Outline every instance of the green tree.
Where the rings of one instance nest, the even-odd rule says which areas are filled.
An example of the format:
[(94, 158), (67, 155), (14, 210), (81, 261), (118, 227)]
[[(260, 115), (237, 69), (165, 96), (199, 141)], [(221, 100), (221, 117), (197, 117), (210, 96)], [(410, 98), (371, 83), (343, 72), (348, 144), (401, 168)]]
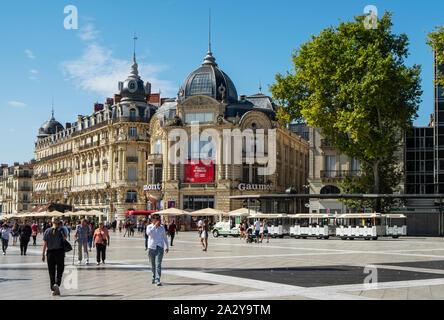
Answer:
[[(435, 59), (435, 63), (440, 66), (444, 66), (444, 26), (436, 26), (434, 31), (428, 33), (427, 40), (427, 44), (432, 48), (432, 52), (434, 52)], [(436, 85), (440, 85), (440, 86), (444, 87), (444, 76), (442, 72), (438, 70), (435, 81), (436, 81)]]
[[(421, 95), (420, 78), (421, 67), (417, 65), (409, 67), (404, 63), (408, 55), (408, 37), (404, 34), (394, 34), (392, 30), (391, 13), (385, 12), (375, 29), (367, 29), (364, 24), (365, 15), (355, 17), (352, 22), (341, 22), (339, 26), (326, 28), (317, 35), (311, 35), (311, 39), (294, 51), (292, 58), (294, 69), (285, 75), (277, 74), (275, 83), (270, 88), (274, 98), (281, 107), (278, 117), (283, 124), (304, 119), (308, 125), (321, 129), (323, 135), (332, 143), (335, 148), (350, 157), (362, 161), (362, 174), (349, 182), (349, 186), (354, 186), (367, 193), (393, 192), (400, 179), (386, 173), (396, 171), (396, 165), (400, 160), (394, 156), (402, 143), (404, 133), (412, 124), (412, 120), (416, 118)], [(376, 210), (381, 208), (378, 202)]]

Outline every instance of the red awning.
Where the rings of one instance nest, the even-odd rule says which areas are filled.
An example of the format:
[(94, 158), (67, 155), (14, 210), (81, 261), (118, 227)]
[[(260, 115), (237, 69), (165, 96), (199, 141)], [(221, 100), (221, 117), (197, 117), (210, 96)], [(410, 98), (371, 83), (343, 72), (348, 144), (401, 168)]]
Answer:
[(147, 211), (137, 210), (127, 210), (125, 213), (125, 215), (149, 215), (156, 212), (157, 211), (151, 210)]

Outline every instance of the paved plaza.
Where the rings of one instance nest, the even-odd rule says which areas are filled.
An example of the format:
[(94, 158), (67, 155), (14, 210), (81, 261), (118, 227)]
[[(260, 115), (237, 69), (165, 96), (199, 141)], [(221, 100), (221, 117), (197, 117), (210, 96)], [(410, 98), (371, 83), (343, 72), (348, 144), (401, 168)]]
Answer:
[[(162, 280), (163, 286), (158, 287), (151, 285), (151, 275), (142, 235), (137, 235), (133, 238), (124, 238), (120, 233), (111, 233), (111, 244), (107, 252), (107, 265), (95, 265), (95, 249), (90, 255), (90, 265), (72, 266), (72, 251), (66, 255), (66, 271), (60, 297), (50, 296), (49, 279), (46, 264), (41, 262), (41, 234), (38, 239), (38, 247), (30, 246), (28, 256), (20, 256), (19, 247), (10, 246), (6, 256), (0, 256), (0, 300), (13, 299), (192, 299), (202, 300), (241, 299), (444, 299), (444, 238), (422, 238), (380, 239), (376, 241), (355, 240), (279, 239), (270, 239), (270, 243), (256, 243), (248, 244), (236, 238), (209, 238), (209, 251), (203, 253), (197, 234), (193, 232), (182, 232), (177, 235), (175, 244), (164, 258)], [(365, 283), (365, 279), (372, 276), (377, 278), (378, 283)]]

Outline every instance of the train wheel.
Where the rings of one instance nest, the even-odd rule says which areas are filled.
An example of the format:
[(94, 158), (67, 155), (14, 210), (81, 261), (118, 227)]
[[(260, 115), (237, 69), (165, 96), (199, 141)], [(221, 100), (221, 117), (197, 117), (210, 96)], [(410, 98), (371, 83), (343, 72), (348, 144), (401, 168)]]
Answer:
[(354, 237), (349, 237), (350, 240), (354, 240)]
[(341, 240), (347, 240), (347, 237), (341, 237)]
[(217, 238), (219, 235), (219, 234), (218, 230), (214, 230), (213, 232), (213, 236)]
[(373, 237), (372, 240), (377, 240), (378, 239), (377, 235), (376, 237)]

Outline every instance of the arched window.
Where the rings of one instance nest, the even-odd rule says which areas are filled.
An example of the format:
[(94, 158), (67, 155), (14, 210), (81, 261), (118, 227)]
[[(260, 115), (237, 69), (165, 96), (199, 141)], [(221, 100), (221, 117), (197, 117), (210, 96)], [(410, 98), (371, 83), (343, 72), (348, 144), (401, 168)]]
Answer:
[(136, 119), (136, 110), (135, 109), (131, 109), (129, 114), (130, 118), (134, 119), (135, 117)]
[(338, 194), (340, 193), (340, 189), (338, 187), (331, 185), (327, 185), (322, 188), (320, 192), (322, 194)]
[(137, 203), (137, 192), (133, 190), (128, 190), (126, 194), (126, 198), (125, 202), (128, 203)]

